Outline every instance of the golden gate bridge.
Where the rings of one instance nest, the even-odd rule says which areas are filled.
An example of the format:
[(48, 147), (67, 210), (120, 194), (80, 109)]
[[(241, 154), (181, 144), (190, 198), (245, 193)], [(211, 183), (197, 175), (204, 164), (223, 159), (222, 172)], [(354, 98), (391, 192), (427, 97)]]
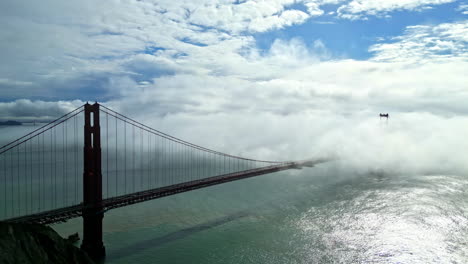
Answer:
[(49, 224), (62, 222), (75, 217), (83, 217), (83, 239), (81, 248), (94, 258), (106, 255), (102, 237), (102, 220), (105, 212), (112, 209), (180, 193), (224, 183), (284, 170), (310, 167), (328, 160), (277, 161), (257, 160), (224, 153), (200, 146), (169, 135), (145, 125), (98, 103), (90, 104), (86, 103), (61, 117), (1, 147), (0, 152), (0, 179), (3, 195), (0, 210), (0, 220), (10, 222)]

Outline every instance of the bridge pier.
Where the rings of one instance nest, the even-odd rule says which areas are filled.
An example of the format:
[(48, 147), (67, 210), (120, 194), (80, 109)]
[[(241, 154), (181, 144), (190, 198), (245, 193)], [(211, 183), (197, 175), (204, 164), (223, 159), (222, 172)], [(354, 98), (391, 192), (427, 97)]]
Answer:
[(102, 237), (103, 233), (102, 224), (104, 213), (102, 203), (102, 184), (101, 161), (99, 103), (91, 105), (86, 103), (84, 113), (85, 117), (84, 132), (84, 161), (83, 184), (83, 204), (85, 208), (82, 213), (83, 221), (83, 239), (81, 247), (92, 259), (99, 259), (105, 257), (105, 249)]
[(93, 212), (88, 212), (83, 215), (83, 239), (81, 249), (85, 251), (92, 259), (99, 259), (104, 258), (106, 254), (104, 244), (102, 240), (102, 225), (103, 213)]

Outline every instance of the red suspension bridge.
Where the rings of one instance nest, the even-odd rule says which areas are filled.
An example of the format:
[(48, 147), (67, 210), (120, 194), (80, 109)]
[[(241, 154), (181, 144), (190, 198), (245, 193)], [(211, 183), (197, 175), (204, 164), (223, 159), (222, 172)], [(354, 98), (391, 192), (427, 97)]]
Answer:
[[(305, 166), (309, 167), (327, 160), (283, 161), (271, 161), (251, 159), (227, 154), (193, 144), (154, 129), (116, 112), (102, 105), (96, 103), (81, 106), (67, 114), (7, 144), (0, 148), (0, 179), (3, 196), (0, 205), (0, 220), (12, 222), (24, 222), (46, 224), (62, 222), (75, 217), (83, 217), (83, 239), (81, 247), (92, 257), (105, 256), (105, 250), (102, 238), (102, 218), (107, 210), (179, 193), (246, 178)], [(78, 131), (84, 127), (83, 133)]]

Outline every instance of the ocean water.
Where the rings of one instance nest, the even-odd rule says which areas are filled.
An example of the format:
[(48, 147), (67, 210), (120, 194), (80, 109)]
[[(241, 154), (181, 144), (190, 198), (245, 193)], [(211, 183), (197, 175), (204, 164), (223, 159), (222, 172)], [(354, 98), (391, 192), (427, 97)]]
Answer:
[[(104, 218), (104, 241), (107, 253), (105, 264), (124, 263), (269, 263), (468, 263), (468, 175), (432, 174), (419, 175), (390, 173), (383, 171), (356, 172), (344, 170), (337, 162), (329, 162), (315, 167), (270, 174), (180, 194), (108, 211)], [(33, 210), (39, 210), (81, 201), (81, 189), (73, 190), (58, 187), (57, 192), (42, 192), (22, 186), (20, 179), (44, 181), (46, 186), (37, 184), (31, 187), (49, 188), (56, 170), (60, 176), (61, 162), (55, 163), (49, 158), (48, 166), (38, 165), (40, 179), (36, 179), (34, 166), (13, 171), (5, 166), (25, 159), (43, 165), (42, 155), (28, 154), (30, 149), (26, 147), (23, 154), (9, 154), (2, 159), (0, 174), (4, 198), (0, 199), (0, 215), (4, 218), (12, 214)], [(79, 218), (51, 226), (63, 236), (78, 232), (82, 238), (82, 222)], [(0, 129), (0, 142), (8, 142), (32, 127), (7, 127)], [(70, 183), (77, 176), (80, 183), (81, 167), (77, 173), (70, 173)], [(67, 201), (55, 201), (55, 193), (60, 197), (67, 197)], [(18, 200), (22, 193), (30, 194), (27, 199)], [(36, 194), (45, 199), (45, 204), (36, 199)]]
[[(266, 175), (185, 193), (109, 211), (104, 218), (104, 240), (107, 252), (105, 263), (297, 263), (468, 263), (468, 175), (401, 175), (371, 172), (359, 174), (346, 174), (335, 169), (335, 165), (331, 162), (310, 168)], [(75, 219), (52, 227), (63, 235), (81, 231), (81, 219)]]

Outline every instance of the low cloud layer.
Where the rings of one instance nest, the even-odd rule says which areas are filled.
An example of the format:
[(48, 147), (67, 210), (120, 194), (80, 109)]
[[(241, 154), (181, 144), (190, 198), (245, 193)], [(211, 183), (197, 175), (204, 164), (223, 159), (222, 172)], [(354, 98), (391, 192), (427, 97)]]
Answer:
[[(4, 61), (0, 66), (0, 86), (3, 101), (0, 105), (0, 119), (45, 120), (62, 115), (89, 100), (101, 100), (103, 104), (156, 128), (195, 143), (226, 152), (261, 159), (297, 159), (332, 156), (349, 169), (419, 173), (466, 173), (467, 147), (464, 138), (468, 131), (467, 41), (468, 21), (462, 20), (443, 23), (408, 26), (401, 34), (387, 37), (369, 46), (370, 58), (360, 60), (344, 55), (336, 55), (325, 41), (318, 38), (309, 43), (301, 37), (275, 37), (265, 49), (258, 46), (256, 34), (292, 27), (317, 18), (326, 17), (334, 21), (391, 15), (396, 10), (421, 10), (455, 1), (363, 1), (319, 0), (298, 2), (291, 1), (223, 3), (219, 4), (165, 1), (150, 2), (116, 1), (68, 3), (50, 1), (49, 5), (33, 6), (17, 1), (0, 4), (1, 22), (10, 25), (1, 31), (0, 53)], [(378, 118), (378, 113), (390, 113), (389, 123)], [(334, 11), (324, 10), (333, 5)]]
[(46, 121), (50, 121), (72, 111), (84, 103), (78, 100), (72, 101), (44, 102), (46, 101), (33, 101), (26, 99), (21, 99), (12, 102), (0, 103), (0, 120), (7, 120), (28, 121), (26, 122), (36, 121), (41, 122)]

